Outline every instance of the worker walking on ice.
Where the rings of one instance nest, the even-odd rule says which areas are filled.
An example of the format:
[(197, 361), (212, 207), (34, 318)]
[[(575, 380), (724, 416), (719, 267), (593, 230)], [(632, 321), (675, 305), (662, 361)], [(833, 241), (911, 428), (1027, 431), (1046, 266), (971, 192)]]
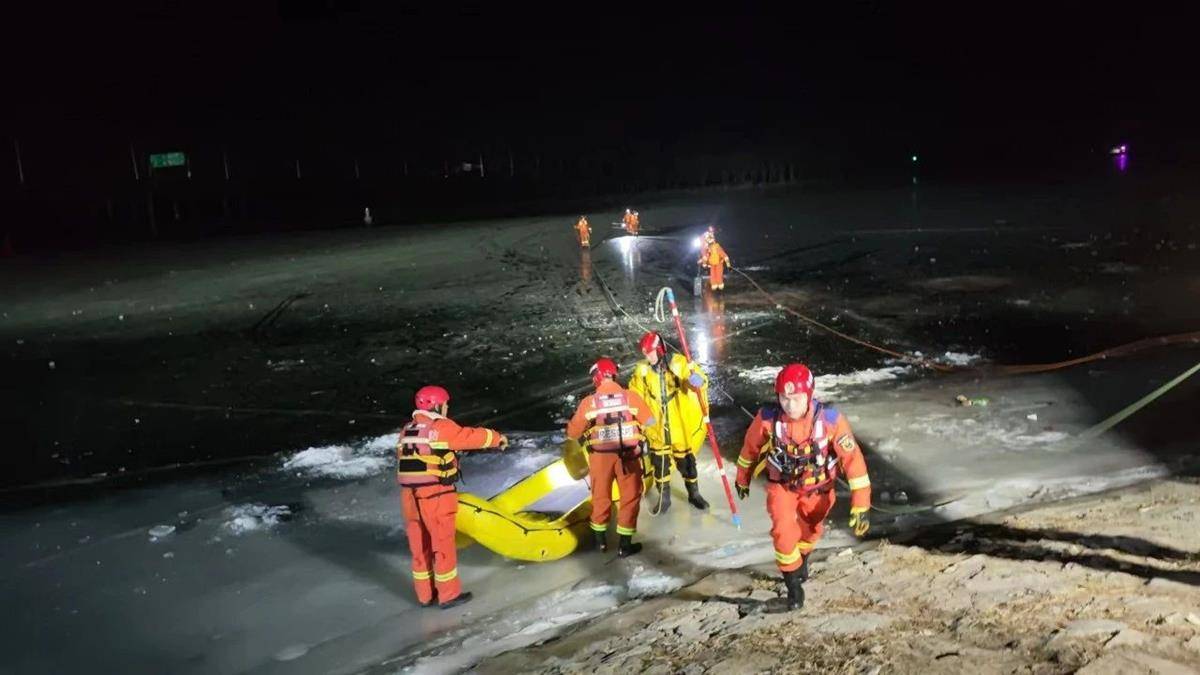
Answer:
[(701, 267), (708, 269), (710, 288), (714, 290), (724, 290), (724, 269), (731, 266), (730, 259), (722, 247), (715, 239), (714, 229), (710, 226), (704, 235), (701, 257), (698, 262)]
[(575, 227), (581, 248), (585, 248), (590, 247), (590, 240), (591, 228), (585, 215), (579, 218)]
[(443, 610), (469, 601), (472, 593), (462, 592), (458, 575), (455, 544), (458, 501), (455, 484), (460, 478), (456, 452), (494, 448), (505, 449), (509, 443), (504, 435), (492, 429), (461, 427), (447, 417), (450, 397), (446, 389), (438, 386), (426, 386), (417, 391), (412, 421), (402, 427), (397, 448), (397, 479), (400, 486), (409, 545), (412, 555), (412, 573), (417, 600), (424, 607), (437, 602)]
[(670, 483), (672, 464), (678, 467), (688, 494), (688, 502), (697, 509), (706, 510), (709, 505), (700, 494), (698, 480), (697, 453), (706, 438), (708, 378), (698, 365), (682, 354), (672, 353), (668, 359), (665, 343), (659, 333), (651, 331), (642, 336), (638, 347), (646, 358), (637, 365), (629, 383), (629, 389), (639, 395), (650, 405), (656, 423), (644, 428), (658, 494), (651, 511), (656, 514), (667, 511), (671, 505)]
[(777, 564), (783, 575), (790, 610), (802, 607), (804, 602), (803, 582), (808, 579), (808, 558), (823, 533), (825, 520), (835, 502), (834, 482), (843, 473), (851, 489), (849, 527), (860, 538), (868, 532), (871, 491), (865, 460), (846, 418), (834, 408), (813, 399), (814, 382), (812, 372), (802, 364), (794, 363), (782, 368), (775, 381), (776, 403), (760, 409), (747, 431), (738, 461), (736, 488), (741, 500), (748, 495), (751, 479), (763, 471), (767, 473), (766, 506), (772, 522), (771, 531)]
[(567, 438), (579, 439), (588, 453), (591, 510), (590, 524), (598, 551), (607, 551), (607, 531), (612, 509), (612, 492), (614, 481), (619, 492), (617, 531), (619, 536), (618, 555), (624, 557), (636, 554), (643, 546), (633, 542), (643, 489), (642, 446), (644, 438), (643, 429), (655, 423), (652, 411), (641, 396), (620, 386), (615, 380), (618, 371), (616, 363), (607, 358), (600, 358), (592, 365), (590, 372), (596, 391), (581, 402), (567, 426)]
[(631, 210), (627, 208), (621, 222), (629, 235), (638, 236), (640, 224), (638, 212)]

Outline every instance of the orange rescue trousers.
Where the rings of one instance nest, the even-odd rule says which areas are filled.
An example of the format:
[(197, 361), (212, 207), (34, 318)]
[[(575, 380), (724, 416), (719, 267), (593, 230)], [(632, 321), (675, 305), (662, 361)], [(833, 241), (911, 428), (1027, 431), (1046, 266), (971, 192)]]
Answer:
[(709, 276), (710, 288), (714, 290), (720, 290), (724, 288), (724, 283), (723, 279), (724, 275), (724, 263), (709, 266)]
[(436, 601), (442, 605), (460, 596), (461, 587), (457, 572), (455, 540), (456, 531), (457, 493), (454, 487), (436, 484), (412, 488), (402, 487), (402, 502), (409, 544), (412, 555), (412, 572), (417, 601), (426, 605)]
[(766, 491), (766, 506), (772, 521), (770, 533), (773, 539), (777, 564), (781, 572), (789, 572), (800, 568), (804, 559), (814, 548), (824, 532), (824, 523), (837, 497), (832, 489), (817, 493), (805, 494), (794, 491), (778, 483), (768, 483)]
[(589, 454), (589, 475), (592, 501), (591, 528), (597, 532), (606, 532), (612, 509), (612, 482), (616, 481), (620, 497), (617, 518), (617, 531), (619, 535), (631, 536), (635, 533), (643, 487), (643, 464), (641, 458), (623, 459), (620, 454), (613, 452), (594, 452)]

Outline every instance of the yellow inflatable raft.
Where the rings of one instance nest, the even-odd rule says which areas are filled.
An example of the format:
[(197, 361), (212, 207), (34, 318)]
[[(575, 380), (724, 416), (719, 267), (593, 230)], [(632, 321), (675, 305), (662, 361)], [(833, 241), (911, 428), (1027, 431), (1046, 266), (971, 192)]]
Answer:
[(591, 511), (590, 495), (586, 495), (564, 513), (552, 515), (527, 511), (529, 507), (556, 490), (570, 485), (586, 477), (588, 472), (587, 453), (577, 442), (568, 439), (563, 445), (563, 458), (552, 463), (488, 500), (470, 493), (460, 493), (458, 497), (459, 507), (456, 524), (458, 546), (462, 547), (477, 543), (507, 558), (537, 562), (559, 559), (575, 551), (581, 541), (590, 540), (588, 523)]

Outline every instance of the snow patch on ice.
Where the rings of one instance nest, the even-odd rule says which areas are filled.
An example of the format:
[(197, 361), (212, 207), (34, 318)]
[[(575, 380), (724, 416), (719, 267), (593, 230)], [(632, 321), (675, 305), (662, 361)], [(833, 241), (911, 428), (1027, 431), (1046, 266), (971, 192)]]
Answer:
[(1070, 434), (1054, 431), (1044, 431), (1036, 434), (1024, 434), (1015, 436), (1011, 439), (1014, 444), (1025, 446), (1041, 445), (1060, 442), (1068, 438)]
[(846, 387), (867, 385), (896, 379), (901, 376), (911, 372), (911, 368), (906, 366), (889, 366), (881, 368), (867, 369), (850, 373), (842, 374), (819, 375), (815, 377), (816, 393), (817, 398), (827, 398), (840, 394), (839, 390)]
[(283, 470), (296, 471), (313, 477), (328, 477), (344, 479), (358, 479), (378, 474), (391, 466), (393, 462), (392, 456), (399, 434), (390, 434), (365, 440), (354, 445), (334, 445), (309, 448), (296, 453), (284, 461)]
[(948, 413), (935, 413), (916, 417), (907, 425), (908, 429), (926, 435), (952, 440), (961, 445), (977, 447), (982, 446), (1018, 451), (1041, 448), (1067, 440), (1071, 437), (1069, 433), (1059, 431), (1037, 430), (1037, 426), (1024, 419), (1017, 421), (1004, 416), (970, 417), (962, 419)]
[(772, 382), (782, 367), (780, 366), (761, 366), (743, 370), (739, 374), (739, 376), (752, 382)]
[(170, 535), (176, 531), (176, 527), (172, 525), (158, 525), (149, 529), (148, 533), (151, 537), (156, 539), (163, 538)]
[(249, 503), (231, 507), (225, 510), (226, 521), (223, 526), (236, 536), (260, 530), (268, 530), (276, 526), (282, 520), (291, 515), (290, 509), (287, 505), (269, 506), (258, 503)]
[(1139, 272), (1142, 269), (1138, 266), (1120, 262), (1105, 263), (1100, 265), (1100, 272), (1107, 274), (1131, 274)]
[(385, 454), (390, 456), (395, 450), (399, 438), (399, 434), (387, 434), (370, 439), (363, 443), (360, 450), (361, 453), (374, 455), (379, 454)]
[(937, 360), (948, 365), (961, 366), (968, 366), (982, 360), (981, 355), (947, 351), (944, 355)]
[(651, 597), (671, 593), (683, 586), (684, 581), (680, 578), (665, 574), (657, 570), (647, 570), (639, 565), (633, 572), (628, 584), (628, 593), (631, 598)]
[[(828, 400), (839, 396), (843, 388), (867, 385), (896, 379), (913, 371), (909, 366), (886, 366), (847, 373), (819, 375), (815, 377), (816, 398)], [(782, 367), (774, 366), (762, 366), (743, 370), (739, 373), (740, 377), (756, 383), (772, 382)]]

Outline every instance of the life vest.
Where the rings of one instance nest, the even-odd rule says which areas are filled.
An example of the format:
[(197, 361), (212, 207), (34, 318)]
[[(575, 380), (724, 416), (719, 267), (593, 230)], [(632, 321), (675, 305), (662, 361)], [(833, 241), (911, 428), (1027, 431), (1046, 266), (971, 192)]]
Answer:
[(437, 440), (437, 432), (430, 418), (422, 417), (414, 419), (402, 428), (397, 449), (397, 480), (402, 486), (415, 487), (437, 484), (452, 485), (459, 479), (458, 463), (455, 453), (448, 448), (448, 443)]
[(689, 363), (683, 355), (673, 354), (663, 358), (668, 360), (666, 365), (652, 366), (645, 362), (639, 364), (630, 381), (630, 388), (642, 396), (654, 414), (656, 425), (643, 429), (651, 449), (673, 448), (680, 451), (699, 449), (705, 436), (704, 412), (701, 401), (704, 391), (696, 392), (686, 383), (690, 374)]
[(766, 469), (768, 481), (785, 485), (794, 490), (807, 493), (822, 492), (832, 488), (838, 474), (839, 466), (838, 456), (832, 450), (832, 430), (837, 420), (837, 411), (814, 401), (813, 422), (809, 438), (798, 441), (788, 436), (786, 416), (778, 405), (763, 409), (763, 419), (771, 424), (772, 429), (767, 443), (763, 446), (759, 464), (755, 471), (755, 475)]
[(585, 415), (592, 422), (585, 435), (585, 445), (590, 452), (617, 453), (634, 457), (639, 456), (643, 436), (641, 427), (629, 406), (626, 394), (621, 393), (595, 394), (595, 409)]

